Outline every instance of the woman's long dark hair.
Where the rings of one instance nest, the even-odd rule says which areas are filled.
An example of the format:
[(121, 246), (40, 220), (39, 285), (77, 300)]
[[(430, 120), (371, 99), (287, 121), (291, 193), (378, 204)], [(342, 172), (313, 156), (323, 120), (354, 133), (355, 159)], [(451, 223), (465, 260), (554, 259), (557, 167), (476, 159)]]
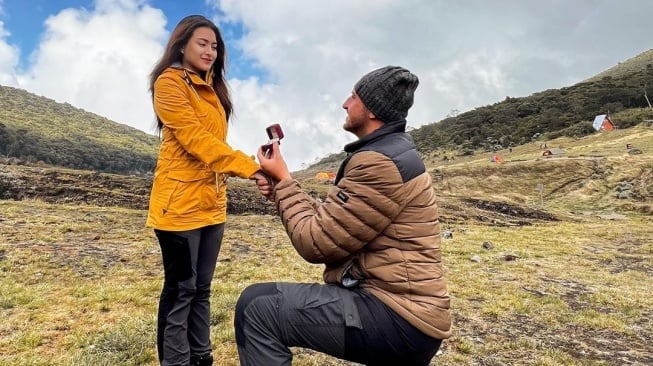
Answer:
[[(150, 75), (150, 92), (154, 97), (154, 85), (157, 79), (163, 72), (167, 68), (176, 62), (181, 63), (182, 59), (181, 49), (187, 44), (196, 29), (200, 27), (207, 27), (213, 30), (216, 36), (217, 44), (217, 56), (211, 70), (206, 73), (213, 73), (213, 78), (212, 85), (225, 111), (227, 120), (229, 120), (233, 107), (225, 76), (225, 67), (227, 59), (226, 49), (224, 41), (218, 28), (213, 22), (201, 15), (192, 15), (184, 18), (179, 22), (173, 31), (167, 44), (164, 54), (154, 68)], [(164, 126), (157, 115), (157, 134), (159, 134)]]

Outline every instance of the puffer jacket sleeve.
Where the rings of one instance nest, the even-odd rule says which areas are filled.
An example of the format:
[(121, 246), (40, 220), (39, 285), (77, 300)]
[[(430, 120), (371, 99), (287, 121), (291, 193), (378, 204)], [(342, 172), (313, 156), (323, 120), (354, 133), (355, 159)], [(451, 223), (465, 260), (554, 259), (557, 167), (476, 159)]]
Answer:
[(209, 166), (213, 171), (233, 176), (238, 176), (244, 178), (249, 178), (260, 169), (258, 165), (253, 159), (242, 152), (231, 148), (227, 143), (211, 133), (202, 124), (188, 98), (195, 96), (189, 95), (183, 80), (177, 74), (162, 74), (155, 83), (154, 90), (154, 107), (156, 115), (171, 132), (188, 153)]
[(314, 206), (312, 198), (302, 191), (297, 181), (287, 180), (279, 182), (275, 190), (275, 201), (283, 223), (294, 247), (303, 258), (312, 263), (329, 263), (336, 262), (358, 251), (386, 228), (398, 214), (405, 203), (401, 194), (402, 179), (394, 163), (384, 155), (365, 150), (354, 155), (347, 164), (343, 177), (335, 187), (331, 188), (325, 201)]

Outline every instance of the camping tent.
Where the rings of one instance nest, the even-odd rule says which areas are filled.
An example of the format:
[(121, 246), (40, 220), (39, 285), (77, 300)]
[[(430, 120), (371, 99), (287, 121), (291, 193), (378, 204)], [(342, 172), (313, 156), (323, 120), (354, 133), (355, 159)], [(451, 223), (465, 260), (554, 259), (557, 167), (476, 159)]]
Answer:
[(499, 155), (497, 154), (491, 155), (490, 162), (495, 162), (499, 163), (503, 162), (503, 158)]
[(613, 130), (616, 128), (614, 124), (609, 118), (607, 115), (597, 115), (594, 120), (593, 123), (593, 128), (597, 131), (607, 130), (608, 131)]

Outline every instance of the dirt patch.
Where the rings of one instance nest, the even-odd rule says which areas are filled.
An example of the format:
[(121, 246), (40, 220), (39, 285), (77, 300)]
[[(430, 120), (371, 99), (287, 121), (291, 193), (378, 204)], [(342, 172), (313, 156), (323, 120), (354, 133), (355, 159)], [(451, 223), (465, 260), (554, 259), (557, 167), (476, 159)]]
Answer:
[(489, 318), (473, 319), (458, 315), (455, 320), (457, 338), (463, 338), (477, 347), (483, 347), (485, 343), (492, 343), (515, 344), (521, 342), (527, 343), (531, 347), (507, 347), (495, 353), (491, 359), (484, 360), (480, 365), (513, 365), (515, 360), (529, 360), (537, 350), (557, 350), (573, 356), (577, 359), (592, 363), (597, 362), (607, 365), (644, 364), (653, 364), (653, 355), (650, 351), (650, 341), (636, 332), (630, 336), (619, 334), (617, 338), (614, 332), (608, 330), (596, 329), (570, 323), (561, 328), (552, 329), (549, 324), (538, 323), (528, 316), (520, 315), (509, 318), (493, 319)]
[(49, 260), (49, 265), (53, 268), (60, 268), (64, 266), (75, 270), (80, 277), (89, 278), (96, 278), (102, 276), (96, 268), (105, 270), (116, 264), (128, 262), (128, 257), (122, 255), (116, 246), (91, 244), (87, 242), (75, 242), (74, 244), (70, 243), (22, 243), (14, 245), (17, 248), (28, 249), (35, 254), (46, 254)]
[[(151, 187), (151, 177), (131, 176), (50, 168), (41, 168), (18, 166), (0, 165), (0, 199), (12, 199), (16, 200), (37, 199), (50, 203), (81, 204), (103, 207), (123, 207), (137, 209), (147, 209), (149, 202), (149, 195)], [(441, 221), (445, 223), (466, 222), (472, 221), (483, 224), (498, 226), (521, 226), (543, 221), (558, 221), (556, 217), (547, 212), (522, 206), (512, 203), (469, 198), (451, 197), (438, 197), (438, 204), (441, 210)], [(227, 214), (277, 215), (274, 204), (261, 197), (253, 183), (246, 180), (233, 178), (229, 182), (227, 197)], [(319, 190), (312, 188), (306, 193), (316, 198), (324, 199), (331, 185), (323, 185)]]
[(559, 221), (556, 217), (546, 212), (527, 208), (503, 202), (486, 201), (478, 199), (466, 198), (463, 201), (478, 209), (491, 212), (515, 219), (521, 219), (525, 221), (530, 220)]
[(441, 222), (449, 224), (458, 223), (473, 222), (486, 225), (499, 226), (527, 226), (539, 222), (545, 222), (560, 221), (557, 217), (547, 212), (518, 205), (510, 203), (470, 198), (452, 197), (438, 197), (438, 204), (440, 208)]
[[(51, 168), (41, 168), (0, 164), (0, 199), (22, 200), (27, 199), (38, 199), (50, 203), (77, 204), (85, 204), (102, 207), (122, 207), (136, 209), (147, 209), (152, 182), (151, 177), (143, 176), (130, 176)], [(274, 205), (262, 198), (252, 183), (244, 180), (232, 179), (229, 182), (227, 210), (228, 214), (241, 214), (245, 213), (260, 214), (275, 214)]]
[(617, 255), (612, 258), (605, 259), (600, 261), (601, 265), (605, 266), (610, 268), (610, 273), (614, 274), (629, 271), (636, 271), (645, 273), (649, 275), (653, 276), (653, 268), (645, 258), (639, 256), (633, 255)]
[[(592, 254), (590, 258), (595, 261), (601, 266), (609, 269), (609, 272), (613, 274), (631, 271), (641, 272), (653, 277), (653, 266), (647, 258), (650, 249), (643, 241), (626, 234), (624, 238), (611, 242), (607, 242), (602, 244), (600, 249), (593, 247), (585, 249)], [(592, 255), (598, 253), (603, 253), (608, 250), (613, 253), (608, 257), (604, 256), (596, 257)]]

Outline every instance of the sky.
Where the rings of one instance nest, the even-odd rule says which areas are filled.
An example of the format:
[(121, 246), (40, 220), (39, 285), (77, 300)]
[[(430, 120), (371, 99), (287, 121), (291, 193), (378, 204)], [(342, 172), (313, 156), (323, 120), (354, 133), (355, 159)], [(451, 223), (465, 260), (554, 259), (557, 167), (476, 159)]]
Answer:
[(509, 97), (524, 97), (540, 91), (573, 85), (653, 47), (649, 18), (653, 11), (653, 1), (645, 0), (295, 0), (0, 0), (0, 85), (16, 87), (154, 134), (154, 118), (148, 86), (149, 73), (162, 54), (170, 32), (182, 17), (199, 13), (215, 21), (221, 30), (228, 49), (227, 76), (236, 112), (230, 123), (228, 144), (251, 155), (268, 139), (264, 127), (279, 122), (286, 135), (280, 146), (291, 170), (301, 169), (325, 156), (342, 151), (343, 146), (357, 138), (341, 129), (346, 115), (342, 105), (358, 79), (371, 70), (388, 65), (403, 65), (421, 79), (408, 118), (409, 129), (439, 121), (449, 115), (496, 103)]

